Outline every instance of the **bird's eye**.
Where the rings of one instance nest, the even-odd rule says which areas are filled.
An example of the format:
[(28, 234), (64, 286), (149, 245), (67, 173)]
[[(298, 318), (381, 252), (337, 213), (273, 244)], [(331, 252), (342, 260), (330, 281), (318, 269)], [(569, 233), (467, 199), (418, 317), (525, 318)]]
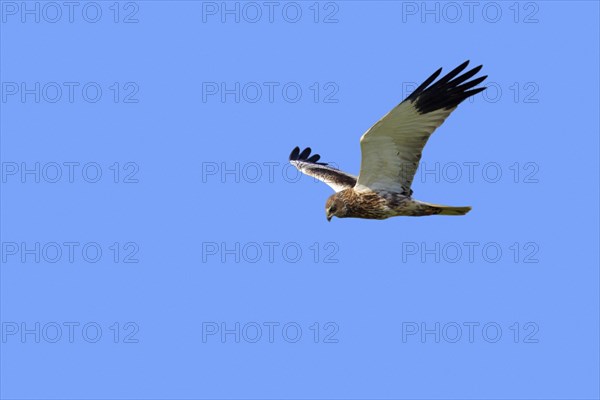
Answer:
[(331, 206), (330, 208), (330, 212), (335, 213), (336, 211), (336, 206)]

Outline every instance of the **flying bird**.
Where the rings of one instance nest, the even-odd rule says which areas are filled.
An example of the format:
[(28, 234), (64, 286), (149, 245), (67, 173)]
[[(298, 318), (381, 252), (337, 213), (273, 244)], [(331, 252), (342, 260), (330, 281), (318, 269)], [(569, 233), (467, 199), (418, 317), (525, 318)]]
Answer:
[(441, 67), (419, 86), (408, 97), (372, 126), (360, 139), (361, 149), (361, 165), (358, 177), (339, 170), (321, 162), (318, 154), (311, 155), (311, 147), (300, 151), (299, 147), (294, 148), (289, 157), (290, 163), (303, 173), (321, 180), (337, 192), (328, 198), (325, 205), (327, 221), (331, 220), (333, 216), (340, 218), (349, 218), (384, 219), (396, 216), (464, 215), (472, 209), (468, 206), (458, 207), (432, 204), (413, 199), (411, 186), (425, 145), (431, 135), (457, 107), (464, 100), (486, 89), (485, 87), (474, 88), (486, 79), (487, 75), (472, 79), (481, 69), (482, 65), (463, 73), (470, 61), (466, 61), (436, 81), (442, 71)]

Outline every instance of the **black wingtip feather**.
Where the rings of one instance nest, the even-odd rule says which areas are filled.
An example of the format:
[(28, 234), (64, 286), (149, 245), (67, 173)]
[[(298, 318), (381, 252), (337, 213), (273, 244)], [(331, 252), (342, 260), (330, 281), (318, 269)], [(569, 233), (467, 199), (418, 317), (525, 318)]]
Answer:
[(448, 82), (454, 85), (457, 85), (463, 82), (477, 74), (482, 68), (484, 66), (482, 65), (479, 66), (474, 68), (454, 79), (450, 82)]
[(431, 76), (418, 87), (414, 91), (407, 99), (409, 100), (413, 100), (415, 98), (441, 74), (443, 68), (439, 68), (438, 70), (434, 72)]
[(467, 60), (447, 74), (435, 84), (433, 85), (440, 85), (450, 81), (451, 80), (464, 70), (468, 65), (470, 61), (468, 60)]
[(312, 151), (310, 147), (307, 147), (302, 151), (298, 157), (299, 160), (306, 160)]
[(482, 69), (483, 65), (475, 67), (459, 76), (459, 74), (469, 65), (469, 60), (467, 60), (444, 76), (436, 82), (433, 82), (441, 72), (441, 68), (419, 86), (406, 100), (411, 101), (419, 113), (423, 114), (435, 111), (441, 109), (450, 109), (455, 107), (468, 98), (486, 89), (484, 88), (470, 89), (484, 81), (488, 75), (468, 81)]
[(321, 163), (317, 161), (321, 158), (319, 154), (314, 154), (310, 156), (311, 151), (312, 151), (310, 147), (305, 148), (301, 153), (299, 147), (295, 147), (290, 154), (289, 159), (291, 161), (300, 161), (314, 164), (323, 165), (329, 165), (326, 163)]
[(289, 159), (290, 160), (297, 160), (300, 153), (300, 149), (298, 146), (294, 148), (290, 154)]

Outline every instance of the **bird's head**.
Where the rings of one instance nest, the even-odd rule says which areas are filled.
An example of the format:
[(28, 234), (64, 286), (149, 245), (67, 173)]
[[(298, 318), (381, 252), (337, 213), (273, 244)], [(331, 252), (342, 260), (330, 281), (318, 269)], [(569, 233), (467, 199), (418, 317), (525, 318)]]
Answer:
[(326, 216), (328, 221), (332, 221), (331, 220), (333, 216), (340, 218), (346, 217), (347, 211), (347, 206), (345, 201), (343, 197), (339, 193), (335, 193), (327, 199), (325, 209), (326, 207)]

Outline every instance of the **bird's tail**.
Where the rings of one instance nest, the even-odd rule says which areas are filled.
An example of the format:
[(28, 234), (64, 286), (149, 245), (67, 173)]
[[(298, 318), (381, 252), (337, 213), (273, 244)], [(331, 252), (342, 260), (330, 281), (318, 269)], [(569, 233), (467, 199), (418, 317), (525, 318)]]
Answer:
[(468, 206), (458, 207), (450, 206), (436, 205), (436, 207), (440, 210), (442, 210), (437, 214), (440, 215), (459, 216), (467, 214), (471, 209), (472, 208)]

